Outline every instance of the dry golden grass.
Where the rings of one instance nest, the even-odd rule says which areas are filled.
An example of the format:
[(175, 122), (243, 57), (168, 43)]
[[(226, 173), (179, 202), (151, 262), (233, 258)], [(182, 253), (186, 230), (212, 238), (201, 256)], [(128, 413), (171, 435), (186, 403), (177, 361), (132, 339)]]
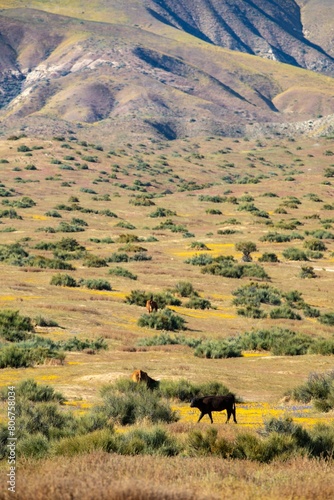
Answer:
[[(334, 476), (332, 464), (300, 458), (286, 462), (278, 462), (268, 465), (263, 465), (250, 462), (224, 460), (217, 458), (191, 458), (182, 457), (168, 458), (144, 456), (140, 457), (127, 457), (98, 452), (87, 455), (68, 458), (62, 457), (53, 460), (41, 461), (37, 464), (27, 462), (22, 470), (18, 472), (18, 491), (22, 500), (43, 500), (48, 497), (56, 500), (78, 498), (85, 500), (92, 500), (96, 498), (118, 500), (163, 500), (228, 499), (243, 498), (249, 500), (292, 498), (301, 500), (326, 499), (332, 498), (334, 494)], [(3, 492), (2, 499), (11, 499), (10, 492)]]

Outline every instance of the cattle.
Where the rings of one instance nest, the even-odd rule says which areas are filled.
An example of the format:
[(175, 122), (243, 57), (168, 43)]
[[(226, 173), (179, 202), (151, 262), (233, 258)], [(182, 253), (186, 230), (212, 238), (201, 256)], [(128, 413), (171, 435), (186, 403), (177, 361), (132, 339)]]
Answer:
[(153, 297), (151, 297), (146, 303), (146, 308), (148, 311), (150, 313), (158, 310), (158, 306), (156, 301), (153, 300)]
[(136, 370), (132, 373), (131, 378), (134, 382), (139, 383), (145, 383), (147, 387), (148, 388), (152, 390), (159, 387), (160, 383), (159, 381), (155, 380), (152, 378), (145, 372), (139, 369), (140, 370)]
[(229, 393), (224, 396), (211, 396), (197, 397), (192, 400), (190, 406), (192, 408), (198, 408), (201, 412), (199, 417), (198, 422), (202, 419), (204, 415), (208, 414), (212, 424), (213, 423), (212, 412), (215, 411), (220, 411), (227, 410), (227, 417), (226, 424), (229, 420), (232, 413), (234, 421), (237, 424), (236, 415), (235, 398), (233, 394)]

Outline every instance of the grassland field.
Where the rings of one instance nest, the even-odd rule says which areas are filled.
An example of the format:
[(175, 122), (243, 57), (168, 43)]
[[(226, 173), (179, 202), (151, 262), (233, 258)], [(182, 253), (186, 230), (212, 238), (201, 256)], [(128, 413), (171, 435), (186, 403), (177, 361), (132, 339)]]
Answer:
[[(129, 377), (134, 369), (146, 370), (156, 380), (186, 379), (195, 383), (218, 380), (238, 396), (238, 426), (222, 426), (226, 415), (216, 413), (214, 417), (220, 434), (232, 439), (243, 430), (257, 431), (270, 416), (289, 416), (309, 429), (317, 423), (333, 424), (333, 412), (319, 413), (313, 406), (283, 399), (286, 392), (303, 383), (311, 372), (325, 373), (333, 369), (333, 355), (276, 356), (264, 351), (244, 351), (242, 357), (223, 359), (196, 358), (192, 349), (183, 345), (139, 346), (138, 341), (158, 334), (157, 330), (138, 326), (138, 319), (146, 312), (143, 307), (126, 303), (125, 299), (134, 289), (154, 294), (172, 290), (180, 280), (190, 282), (201, 297), (211, 301), (211, 309), (190, 309), (182, 306), (168, 306), (187, 321), (184, 335), (192, 338), (225, 339), (255, 330), (279, 327), (292, 330), (313, 338), (333, 339), (333, 326), (320, 323), (317, 318), (302, 316), (301, 320), (289, 319), (253, 318), (240, 315), (232, 302), (235, 290), (257, 279), (244, 277), (239, 279), (201, 273), (201, 267), (184, 262), (198, 255), (231, 256), (241, 264), (242, 253), (235, 248), (238, 243), (252, 240), (258, 249), (252, 253), (253, 264), (265, 253), (276, 253), (279, 262), (262, 262), (261, 266), (270, 277), (269, 284), (284, 293), (298, 290), (307, 304), (324, 314), (333, 312), (334, 239), (323, 238), (326, 250), (306, 262), (287, 259), (283, 254), (289, 249), (305, 250), (305, 241), (312, 239), (312, 232), (325, 229), (329, 233), (334, 232), (334, 139), (329, 137), (303, 137), (291, 139), (280, 136), (258, 140), (203, 137), (168, 142), (148, 139), (138, 144), (92, 144), (83, 130), (82, 137), (69, 132), (66, 136), (43, 139), (32, 137), (0, 139), (0, 246), (19, 243), (31, 255), (52, 258), (52, 250), (35, 249), (40, 242), (54, 243), (66, 237), (75, 238), (88, 254), (107, 260), (125, 244), (118, 241), (122, 235), (135, 235), (151, 260), (109, 263), (101, 267), (89, 267), (83, 258), (70, 261), (75, 269), (69, 271), (0, 262), (1, 275), (0, 310), (10, 309), (32, 318), (41, 316), (54, 320), (58, 327), (35, 327), (36, 334), (54, 340), (105, 338), (109, 349), (91, 354), (87, 352), (67, 352), (64, 364), (48, 363), (27, 368), (1, 368), (0, 387), (14, 385), (28, 378), (51, 385), (66, 396), (65, 410), (81, 415), (100, 401), (99, 388), (120, 378)], [(113, 456), (95, 455), (44, 461), (45, 477), (39, 484), (55, 498), (59, 498), (59, 477), (68, 466), (74, 471), (92, 471), (91, 481), (85, 478), (84, 485), (91, 487), (98, 474), (109, 462), (117, 477), (114, 497), (109, 485), (104, 485), (105, 498), (219, 498), (224, 487), (228, 498), (270, 498), (290, 498), (331, 498), (330, 478), (318, 497), (314, 497), (316, 486), (334, 473), (320, 463), (313, 468), (306, 459), (275, 467), (238, 462), (221, 465), (216, 458), (201, 465), (201, 459), (187, 459), (183, 469), (182, 458), (157, 458), (151, 485), (143, 484), (135, 457), (121, 457), (116, 465)], [(111, 291), (55, 286), (49, 282), (58, 273), (71, 275), (76, 280), (108, 280)], [(172, 433), (181, 435), (194, 428), (199, 413), (187, 404), (173, 403), (173, 409), (179, 412), (180, 420), (168, 426)], [(262, 240), (270, 232), (303, 236), (281, 243)], [(22, 461), (21, 486), (30, 473), (36, 478), (37, 464)], [(136, 280), (108, 273), (118, 265), (137, 276)], [(305, 279), (300, 276), (302, 266), (312, 266), (317, 278)], [(143, 457), (144, 478), (149, 476), (154, 458)], [(161, 218), (150, 216), (160, 207), (176, 214)], [(183, 488), (186, 473), (195, 481), (187, 494)], [(160, 226), (168, 219), (183, 229), (174, 231)], [(81, 226), (77, 232), (64, 232), (60, 223)], [(15, 203), (30, 197), (35, 203), (25, 209)], [(132, 496), (132, 481), (137, 481), (143, 495)], [(32, 498), (34, 488), (30, 487), (20, 498)], [(210, 426), (206, 416), (198, 427), (203, 430)], [(0, 419), (6, 421), (6, 407), (2, 404)], [(240, 488), (237, 494), (233, 481), (236, 477)], [(16, 212), (16, 216), (5, 214), (10, 208)], [(212, 197), (222, 197), (224, 201), (214, 202)], [(143, 206), (142, 200), (153, 202), (150, 206)], [(305, 481), (305, 490), (301, 493), (300, 484)], [(39, 488), (35, 498), (42, 498)], [(52, 469), (58, 472), (51, 480)], [(198, 241), (207, 247), (202, 251)]]

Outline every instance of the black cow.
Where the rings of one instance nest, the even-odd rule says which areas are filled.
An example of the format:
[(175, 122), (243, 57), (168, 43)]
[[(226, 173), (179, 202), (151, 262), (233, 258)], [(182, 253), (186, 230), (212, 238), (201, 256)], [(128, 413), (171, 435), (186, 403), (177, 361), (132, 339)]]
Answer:
[(227, 417), (226, 424), (229, 420), (232, 413), (234, 421), (237, 424), (236, 415), (235, 396), (230, 393), (225, 396), (207, 396), (194, 398), (191, 402), (190, 407), (194, 408), (198, 408), (201, 412), (199, 417), (198, 422), (201, 420), (204, 415), (208, 414), (212, 424), (213, 422), (212, 415), (212, 411), (220, 411), (227, 410)]

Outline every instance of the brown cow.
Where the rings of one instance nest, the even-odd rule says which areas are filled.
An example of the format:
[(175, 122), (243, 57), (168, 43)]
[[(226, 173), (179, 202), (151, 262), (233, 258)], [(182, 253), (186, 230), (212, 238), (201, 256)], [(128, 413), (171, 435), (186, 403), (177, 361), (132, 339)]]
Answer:
[(212, 415), (211, 411), (220, 411), (227, 410), (227, 417), (226, 424), (229, 420), (231, 415), (233, 415), (234, 422), (237, 423), (236, 417), (236, 413), (235, 398), (233, 394), (229, 393), (224, 396), (210, 396), (200, 397), (194, 398), (191, 402), (190, 407), (198, 408), (201, 412), (199, 417), (198, 422), (201, 420), (204, 415), (208, 414), (212, 424), (213, 422)]
[(150, 313), (158, 310), (158, 306), (156, 301), (153, 300), (153, 297), (151, 297), (146, 303), (146, 308), (148, 311)]
[(136, 370), (132, 373), (131, 378), (134, 382), (139, 383), (143, 382), (147, 384), (147, 388), (151, 389), (158, 388), (160, 383), (159, 381), (153, 379), (145, 372), (141, 370)]

